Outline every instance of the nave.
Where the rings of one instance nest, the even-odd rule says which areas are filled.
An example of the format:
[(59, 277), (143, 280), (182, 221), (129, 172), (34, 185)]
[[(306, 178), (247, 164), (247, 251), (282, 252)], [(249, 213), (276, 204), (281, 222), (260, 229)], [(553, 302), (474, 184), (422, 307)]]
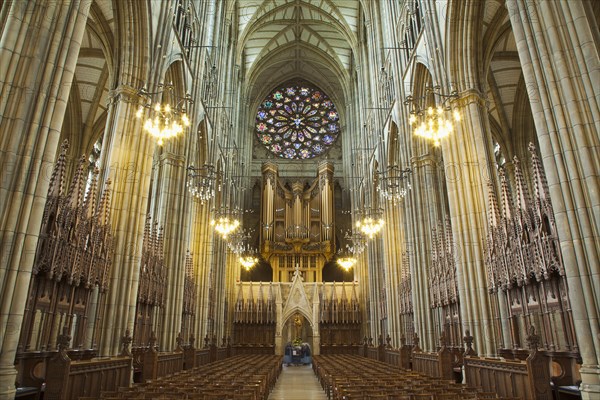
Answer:
[[(12, 400), (26, 392), (47, 400), (105, 396), (226, 398), (254, 382), (273, 378), (267, 357), (284, 357), (290, 345), (306, 356), (361, 355), (343, 362), (368, 370), (371, 360), (387, 363), (382, 372), (409, 370), (437, 377), (431, 396), (452, 378), (476, 391), (525, 400), (557, 400), (563, 390), (582, 400), (600, 400), (600, 84), (600, 0), (0, 0), (0, 400)], [(266, 399), (271, 388), (259, 386), (249, 398)], [(237, 372), (234, 389), (220, 385)]]

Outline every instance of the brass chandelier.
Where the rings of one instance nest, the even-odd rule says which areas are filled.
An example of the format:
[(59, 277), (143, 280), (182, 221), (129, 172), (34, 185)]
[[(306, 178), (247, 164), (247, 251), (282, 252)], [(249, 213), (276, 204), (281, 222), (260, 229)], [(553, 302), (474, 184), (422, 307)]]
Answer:
[(189, 192), (203, 204), (215, 196), (215, 189), (217, 178), (217, 174), (213, 165), (206, 164), (201, 167), (195, 167), (191, 165), (187, 168), (188, 172), (188, 176), (187, 185)]
[[(449, 100), (458, 98), (458, 94), (455, 90), (449, 94), (442, 93), (439, 85), (434, 87), (425, 87), (425, 96), (418, 98), (413, 98), (410, 94), (403, 103), (409, 107), (410, 116), (409, 121), (410, 125), (414, 128), (415, 135), (433, 141), (434, 146), (440, 146), (440, 140), (450, 135), (454, 130), (453, 122), (459, 122), (461, 118), (460, 113), (456, 110), (452, 111)], [(425, 107), (422, 103), (428, 103), (429, 105)]]
[[(187, 110), (193, 103), (191, 96), (188, 92), (184, 97), (180, 97), (175, 94), (174, 86), (171, 82), (170, 84), (159, 84), (157, 92), (149, 92), (145, 86), (138, 91), (138, 95), (142, 98), (143, 102), (136, 113), (136, 117), (143, 120), (143, 129), (149, 134), (156, 139), (159, 146), (163, 145), (164, 141), (175, 137), (183, 133), (186, 128), (190, 125), (190, 121), (187, 115)], [(163, 100), (171, 100), (173, 104), (167, 101), (163, 102), (156, 100), (159, 96)]]
[(354, 214), (358, 217), (357, 218), (355, 225), (358, 230), (369, 238), (372, 239), (376, 234), (380, 232), (383, 227), (385, 223), (383, 216), (383, 210), (380, 208), (366, 208), (358, 211)]
[(379, 183), (377, 189), (383, 198), (388, 201), (392, 202), (392, 204), (396, 205), (407, 195), (409, 190), (412, 188), (408, 178), (412, 173), (411, 168), (405, 168), (403, 169), (396, 165), (393, 165), (388, 167), (385, 171), (378, 173), (379, 177)]

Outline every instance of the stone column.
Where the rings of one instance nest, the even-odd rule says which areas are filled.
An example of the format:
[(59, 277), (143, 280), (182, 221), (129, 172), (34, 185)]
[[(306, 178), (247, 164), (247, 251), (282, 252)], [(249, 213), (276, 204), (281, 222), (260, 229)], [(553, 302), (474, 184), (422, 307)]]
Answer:
[(196, 306), (195, 331), (196, 337), (205, 337), (209, 330), (208, 322), (209, 300), (210, 263), (212, 258), (209, 250), (212, 248), (213, 242), (212, 230), (208, 222), (210, 220), (209, 203), (201, 204), (199, 200), (195, 200), (193, 205), (192, 214), (193, 218), (192, 227), (192, 253), (195, 255), (194, 260), (194, 267), (196, 283), (198, 289)]
[(187, 194), (186, 185), (186, 156), (182, 155), (178, 145), (174, 143), (166, 143), (157, 156), (156, 174), (154, 175), (153, 190), (154, 214), (159, 222), (164, 228), (165, 265), (167, 269), (167, 286), (162, 330), (159, 334), (160, 349), (171, 350), (175, 344), (175, 337), (181, 329), (181, 321), (183, 305), (183, 289), (185, 273), (185, 254), (189, 244), (188, 224), (191, 199)]
[(283, 329), (283, 300), (281, 290), (281, 283), (276, 288), (276, 301), (275, 299), (276, 307), (276, 318), (275, 339), (274, 343), (276, 355), (283, 355), (284, 353), (282, 333)]
[(408, 249), (412, 280), (412, 296), (415, 330), (422, 339), (421, 345), (424, 350), (435, 351), (435, 327), (430, 306), (429, 281), (429, 269), (432, 259), (432, 246), (436, 246), (432, 241), (431, 229), (437, 226), (438, 220), (442, 214), (440, 210), (444, 201), (436, 197), (436, 191), (439, 186), (435, 158), (432, 154), (425, 154), (418, 157), (413, 157), (411, 161), (413, 172), (413, 189), (410, 194), (411, 198), (410, 217), (410, 245)]
[(480, 355), (494, 355), (497, 347), (494, 337), (493, 321), (487, 289), (486, 274), (484, 263), (484, 239), (486, 235), (486, 200), (485, 195), (490, 174), (489, 169), (492, 164), (488, 159), (488, 154), (491, 144), (485, 142), (489, 136), (489, 131), (485, 101), (478, 92), (471, 90), (463, 93), (455, 105), (462, 116), (462, 121), (455, 133), (442, 142), (452, 230), (454, 241), (457, 270), (456, 274), (463, 331), (471, 330)]
[(50, 175), (57, 152), (59, 137), (91, 2), (87, 0), (75, 0), (71, 2), (23, 1), (4, 2), (1, 16), (0, 61), (0, 182), (0, 290), (0, 399), (14, 399), (15, 379), (17, 373), (13, 365), (23, 317)]
[(600, 143), (598, 139), (598, 127), (600, 123), (600, 62), (598, 36), (598, 25), (592, 10), (592, 2), (580, 1), (545, 1), (507, 0), (507, 7), (514, 34), (532, 109), (541, 156), (548, 182), (568, 284), (576, 334), (583, 363), (581, 370), (583, 399), (594, 399), (600, 397), (600, 307), (598, 303), (600, 296), (600, 204), (598, 170), (600, 163)]
[(110, 92), (111, 98), (101, 156), (101, 173), (110, 177), (113, 182), (113, 226), (116, 244), (105, 307), (104, 319), (100, 336), (99, 354), (105, 356), (119, 354), (121, 337), (126, 330), (133, 332), (134, 326), (144, 228), (149, 198), (150, 179), (155, 141), (142, 130), (141, 120), (136, 117), (139, 99), (136, 88), (126, 85), (121, 85)]

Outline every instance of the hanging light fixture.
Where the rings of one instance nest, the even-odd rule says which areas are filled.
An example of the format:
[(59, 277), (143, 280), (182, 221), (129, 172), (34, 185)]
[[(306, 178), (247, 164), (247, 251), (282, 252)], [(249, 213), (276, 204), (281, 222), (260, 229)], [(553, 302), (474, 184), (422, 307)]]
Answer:
[(412, 188), (408, 178), (412, 173), (412, 169), (408, 168), (402, 169), (396, 165), (393, 165), (388, 167), (385, 171), (378, 173), (380, 184), (376, 187), (384, 199), (391, 202), (396, 205), (407, 195), (408, 191)]
[(240, 264), (248, 271), (254, 266), (258, 263), (259, 259), (256, 257), (252, 255), (248, 255), (244, 256), (240, 256), (239, 259)]
[(367, 241), (365, 237), (361, 232), (351, 231), (346, 231), (344, 234), (344, 239), (347, 243), (346, 246), (347, 252), (351, 254), (356, 257), (362, 253), (367, 245)]
[(337, 259), (337, 261), (338, 265), (344, 269), (345, 271), (349, 271), (356, 263), (357, 262), (356, 258), (349, 256), (345, 256)]
[(378, 233), (380, 232), (383, 227), (385, 223), (383, 216), (383, 209), (364, 209), (364, 210), (356, 212), (357, 217), (358, 217), (355, 225), (358, 230), (371, 239)]
[(235, 232), (240, 226), (240, 211), (237, 209), (230, 209), (227, 207), (222, 207), (222, 208), (213, 210), (213, 218), (209, 224), (214, 227), (215, 231), (219, 233), (223, 239), (227, 239), (229, 235)]
[[(410, 112), (409, 123), (414, 129), (415, 135), (433, 141), (434, 146), (440, 146), (440, 140), (448, 136), (453, 132), (454, 128), (453, 122), (459, 122), (461, 118), (460, 113), (456, 110), (452, 111), (448, 100), (458, 98), (458, 93), (455, 91), (449, 94), (442, 94), (440, 86), (434, 87), (425, 87), (425, 96), (416, 99), (409, 95), (404, 102), (405, 105), (410, 107), (409, 112)], [(421, 104), (429, 101), (431, 105), (426, 108), (421, 108)]]
[[(185, 97), (176, 96), (173, 84), (158, 84), (159, 90), (155, 92), (148, 92), (145, 87), (139, 90), (138, 94), (143, 100), (145, 104), (141, 104), (136, 114), (136, 117), (143, 120), (143, 129), (149, 134), (156, 139), (159, 146), (163, 145), (164, 141), (182, 134), (186, 128), (190, 125), (190, 121), (187, 115), (187, 109), (193, 102), (191, 96), (188, 92)], [(162, 103), (154, 99), (160, 96), (162, 101), (166, 98), (175, 104), (167, 102)], [(168, 96), (164, 95), (168, 92)]]
[(187, 185), (189, 192), (203, 204), (215, 196), (215, 185), (217, 178), (217, 174), (213, 165), (206, 164), (201, 167), (195, 167), (191, 165), (187, 168), (188, 172), (188, 178)]

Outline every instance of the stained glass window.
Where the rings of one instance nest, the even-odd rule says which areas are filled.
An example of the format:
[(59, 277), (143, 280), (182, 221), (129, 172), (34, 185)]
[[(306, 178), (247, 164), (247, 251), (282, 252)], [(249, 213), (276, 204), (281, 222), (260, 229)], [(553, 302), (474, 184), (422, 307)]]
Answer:
[(324, 154), (330, 148), (337, 138), (340, 132), (339, 115), (334, 104), (324, 92), (309, 85), (299, 84), (280, 87), (267, 96), (258, 108), (255, 126), (255, 130), (259, 141), (276, 156), (289, 159), (308, 159)]

